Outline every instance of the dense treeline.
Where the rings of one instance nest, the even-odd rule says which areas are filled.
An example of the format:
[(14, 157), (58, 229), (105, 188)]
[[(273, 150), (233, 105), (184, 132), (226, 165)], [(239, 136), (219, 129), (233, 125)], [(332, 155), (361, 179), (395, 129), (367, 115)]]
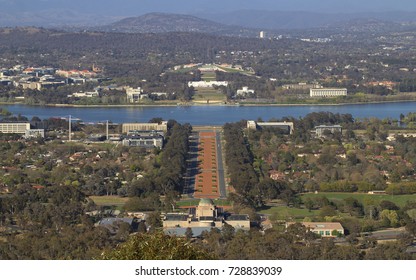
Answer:
[(288, 190), (286, 185), (282, 182), (278, 182), (267, 178), (261, 178), (254, 168), (254, 158), (242, 129), (243, 122), (232, 124), (228, 123), (224, 125), (224, 138), (226, 142), (225, 148), (226, 154), (226, 162), (231, 185), (237, 192), (230, 194), (230, 199), (240, 205), (253, 208), (263, 206), (266, 200), (276, 198), (283, 192), (284, 193)]
[[(187, 124), (182, 125), (171, 119), (168, 123), (168, 130), (166, 139), (167, 143), (161, 152), (157, 151), (158, 154), (149, 173), (146, 174), (143, 178), (135, 180), (128, 186), (122, 188), (123, 191), (118, 193), (124, 196), (129, 196), (130, 198), (125, 207), (128, 211), (141, 211), (160, 210), (164, 207), (166, 210), (171, 209), (183, 191), (184, 181), (184, 175), (186, 171), (187, 163), (186, 165), (187, 154), (189, 150), (189, 143), (188, 139), (192, 129), (191, 125)], [(161, 202), (161, 196), (165, 199)]]
[(129, 233), (129, 229), (122, 229), (117, 236), (112, 236), (107, 229), (94, 227), (94, 220), (84, 214), (93, 204), (87, 202), (85, 195), (80, 189), (72, 186), (54, 186), (37, 190), (26, 184), (22, 184), (13, 193), (0, 197), (0, 227), (9, 226), (9, 234), (3, 235), (7, 242), (0, 242), (0, 259), (39, 259), (91, 259), (108, 246), (114, 246), (117, 241), (125, 240)]
[(415, 194), (416, 192), (416, 182), (399, 182), (397, 183), (393, 183), (389, 185), (386, 189), (386, 193), (389, 194), (393, 195), (410, 194)]
[(192, 130), (192, 126), (188, 124), (183, 125), (176, 123), (171, 130), (171, 133), (168, 141), (161, 155), (160, 168), (158, 172), (158, 182), (162, 189), (162, 194), (166, 194), (171, 191), (176, 191), (181, 193), (184, 181), (183, 180), (183, 176), (185, 173), (187, 165), (186, 162), (187, 156), (189, 149), (189, 137)]
[(250, 194), (258, 182), (258, 177), (253, 167), (253, 158), (243, 134), (242, 127), (238, 124), (227, 124), (224, 125), (224, 137), (226, 141), (225, 149), (226, 153), (226, 162), (231, 184), (238, 194), (240, 199), (244, 201), (248, 205), (255, 205), (254, 197)]

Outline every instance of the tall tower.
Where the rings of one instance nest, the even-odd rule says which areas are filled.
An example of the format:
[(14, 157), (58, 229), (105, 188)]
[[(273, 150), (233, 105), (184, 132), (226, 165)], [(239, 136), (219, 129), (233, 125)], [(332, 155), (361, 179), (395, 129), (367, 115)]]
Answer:
[(259, 37), (262, 39), (264, 39), (266, 36), (266, 32), (264, 31), (260, 31)]

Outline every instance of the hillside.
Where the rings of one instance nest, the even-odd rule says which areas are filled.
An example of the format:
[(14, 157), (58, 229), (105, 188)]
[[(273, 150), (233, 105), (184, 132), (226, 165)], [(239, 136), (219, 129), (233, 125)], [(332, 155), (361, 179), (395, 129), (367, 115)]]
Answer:
[(172, 14), (162, 13), (151, 13), (136, 17), (130, 17), (113, 23), (108, 25), (98, 27), (95, 29), (99, 31), (110, 32), (135, 33), (154, 33), (177, 32), (190, 32), (205, 33), (227, 35), (232, 35), (252, 32), (253, 34), (258, 31), (252, 31), (246, 28), (218, 23), (210, 20), (204, 19), (189, 15)]

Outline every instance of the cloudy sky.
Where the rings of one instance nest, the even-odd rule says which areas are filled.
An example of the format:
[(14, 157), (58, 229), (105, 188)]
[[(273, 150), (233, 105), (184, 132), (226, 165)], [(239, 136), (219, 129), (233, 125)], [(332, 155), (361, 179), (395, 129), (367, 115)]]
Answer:
[(216, 0), (0, 0), (0, 10), (4, 12), (7, 11), (15, 13), (20, 12), (41, 11), (49, 9), (65, 9), (105, 15), (124, 16), (130, 16), (139, 15), (150, 12), (194, 13), (205, 13), (246, 9), (289, 11), (349, 12), (361, 12), (398, 11), (416, 11), (416, 0), (324, 0)]

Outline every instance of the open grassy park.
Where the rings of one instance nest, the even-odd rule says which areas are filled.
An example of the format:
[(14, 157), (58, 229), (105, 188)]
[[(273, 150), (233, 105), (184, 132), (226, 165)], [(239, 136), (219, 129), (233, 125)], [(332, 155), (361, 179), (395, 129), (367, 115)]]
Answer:
[(331, 201), (335, 201), (339, 200), (339, 201), (344, 199), (350, 197), (357, 199), (360, 203), (364, 204), (368, 204), (368, 202), (372, 202), (375, 204), (379, 204), (381, 201), (386, 200), (390, 201), (401, 207), (405, 205), (407, 201), (416, 201), (416, 195), (375, 195), (364, 193), (319, 193), (317, 194), (311, 193), (301, 195), (303, 200), (308, 197), (312, 197), (323, 196), (327, 197)]
[(301, 220), (306, 217), (318, 216), (319, 210), (313, 210), (309, 211), (308, 209), (283, 206), (274, 206), (270, 207), (266, 206), (261, 210), (257, 212), (260, 214), (270, 215), (277, 219), (281, 220), (285, 220), (288, 218), (296, 219), (297, 220)]
[(224, 102), (226, 101), (226, 97), (223, 93), (218, 90), (209, 88), (204, 88), (202, 89), (198, 89), (195, 93), (193, 97), (193, 101), (196, 102), (202, 102), (207, 103), (208, 99), (210, 103), (215, 102)]
[(130, 198), (125, 197), (113, 196), (90, 196), (89, 198), (94, 201), (95, 204), (99, 206), (116, 207), (117, 209), (121, 209), (125, 204), (128, 200)]
[[(416, 195), (373, 195), (365, 193), (317, 193), (319, 194), (311, 193), (306, 194), (301, 194), (302, 201), (309, 197), (314, 198), (326, 196), (329, 200), (335, 202), (343, 200), (350, 197), (354, 198), (364, 205), (369, 204), (378, 205), (381, 201), (385, 200), (390, 201), (396, 204), (397, 206), (402, 207), (409, 201), (416, 201)], [(307, 217), (319, 216), (320, 210), (309, 210), (305, 208), (288, 207), (281, 204), (271, 204), (258, 211), (259, 214), (264, 214), (269, 215), (279, 220), (294, 219), (300, 221)], [(340, 213), (341, 216), (345, 215), (349, 215), (345, 213)]]

